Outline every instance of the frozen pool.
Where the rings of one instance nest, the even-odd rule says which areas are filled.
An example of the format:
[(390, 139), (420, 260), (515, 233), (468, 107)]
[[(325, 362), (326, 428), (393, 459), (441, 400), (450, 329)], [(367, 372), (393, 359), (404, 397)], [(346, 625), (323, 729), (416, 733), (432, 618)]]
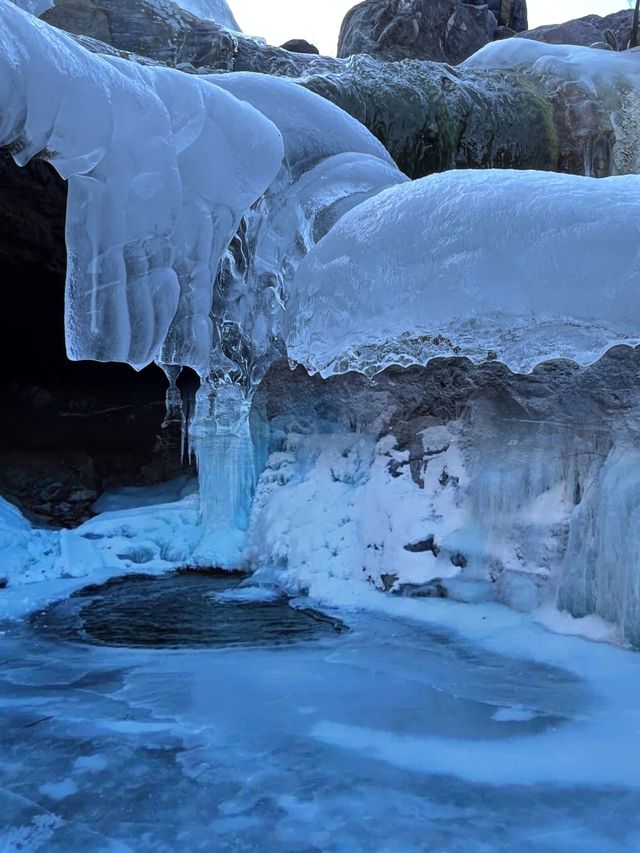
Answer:
[[(419, 622), (411, 612), (379, 613), (344, 608), (337, 614), (351, 630), (336, 632), (333, 617), (319, 623), (282, 643), (265, 642), (258, 631), (255, 643), (181, 648), (105, 645), (104, 624), (127, 619), (127, 591), (144, 602), (155, 626), (172, 623), (166, 613), (200, 596), (199, 582), (184, 577), (170, 582), (171, 596), (143, 580), (93, 590), (47, 612), (49, 622), (6, 624), (0, 640), (0, 850), (44, 851), (390, 851), (616, 851), (640, 849), (640, 715), (635, 684), (640, 685), (640, 655), (575, 639), (552, 636), (524, 618), (500, 608), (467, 608), (446, 602), (419, 602), (430, 622)], [(270, 599), (263, 592), (239, 591), (237, 579), (223, 587), (210, 579), (213, 608), (232, 608), (248, 633)], [(112, 596), (112, 615), (101, 604), (99, 645), (65, 632), (71, 623), (54, 619)], [(132, 624), (116, 636), (119, 644), (141, 626), (135, 613)], [(270, 598), (272, 607), (289, 608), (285, 600)], [(415, 609), (417, 602), (388, 605)]]

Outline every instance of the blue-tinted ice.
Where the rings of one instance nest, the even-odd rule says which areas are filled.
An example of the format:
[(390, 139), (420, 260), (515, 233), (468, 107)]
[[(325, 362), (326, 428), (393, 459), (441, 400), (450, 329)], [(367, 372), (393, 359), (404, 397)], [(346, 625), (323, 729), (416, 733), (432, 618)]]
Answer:
[[(555, 850), (606, 851), (637, 849), (640, 839), (640, 779), (637, 772), (638, 706), (626, 698), (612, 709), (595, 683), (574, 673), (582, 659), (593, 658), (594, 672), (609, 660), (609, 678), (629, 679), (640, 672), (640, 659), (625, 651), (549, 635), (529, 623), (503, 654), (491, 649), (492, 637), (508, 642), (508, 621), (526, 618), (488, 609), (486, 617), (496, 622), (476, 643), (470, 625), (459, 633), (442, 624), (422, 624), (397, 615), (346, 612), (350, 632), (320, 632), (316, 639), (288, 645), (176, 650), (112, 648), (69, 642), (39, 628), (8, 627), (1, 646), (0, 850), (60, 851), (84, 850), (436, 851)], [(520, 656), (527, 633), (538, 637), (536, 656), (570, 661), (571, 669)], [(232, 589), (227, 593), (236, 607), (270, 599)], [(442, 602), (433, 613), (456, 614), (464, 609)], [(226, 600), (217, 585), (213, 593), (219, 602)]]

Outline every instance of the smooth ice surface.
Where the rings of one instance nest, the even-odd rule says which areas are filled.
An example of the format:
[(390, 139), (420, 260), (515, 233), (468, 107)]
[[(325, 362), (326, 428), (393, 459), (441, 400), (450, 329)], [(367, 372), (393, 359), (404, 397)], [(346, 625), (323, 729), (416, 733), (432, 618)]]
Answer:
[(176, 0), (176, 4), (180, 7), (192, 13), (203, 20), (211, 20), (235, 31), (240, 31), (238, 24), (228, 3), (224, 0)]
[(207, 372), (212, 344), (211, 308), (214, 279), (220, 260), (244, 213), (272, 181), (280, 168), (283, 150), (280, 132), (255, 109), (195, 76), (165, 68), (140, 66), (122, 59), (90, 54), (65, 34), (24, 13), (8, 2), (0, 6), (1, 144), (9, 146), (19, 166), (42, 153), (69, 183), (66, 235), (68, 255), (66, 307), (67, 348), (71, 358), (122, 361), (139, 368), (153, 360), (192, 366), (201, 373)]
[(294, 647), (173, 651), (79, 646), (32, 635), (24, 626), (5, 626), (0, 641), (0, 743), (0, 848), (36, 851), (103, 850), (329, 851), (414, 850), (491, 853), (501, 849), (607, 853), (636, 849), (640, 840), (640, 781), (636, 746), (640, 724), (640, 657), (622, 650), (549, 635), (526, 618), (497, 607), (466, 608), (446, 602), (385, 601), (375, 594), (359, 605), (384, 607), (379, 612), (340, 608), (352, 629), (349, 633)]
[(549, 173), (482, 170), (449, 172), (388, 189), (346, 214), (307, 256), (297, 271), (286, 313), (287, 347), (290, 358), (325, 376), (354, 369), (372, 375), (390, 365), (424, 364), (436, 356), (466, 355), (475, 362), (496, 358), (518, 372), (528, 372), (537, 364), (553, 358), (568, 358), (584, 365), (594, 362), (613, 345), (640, 341), (640, 176), (626, 176), (600, 180)]

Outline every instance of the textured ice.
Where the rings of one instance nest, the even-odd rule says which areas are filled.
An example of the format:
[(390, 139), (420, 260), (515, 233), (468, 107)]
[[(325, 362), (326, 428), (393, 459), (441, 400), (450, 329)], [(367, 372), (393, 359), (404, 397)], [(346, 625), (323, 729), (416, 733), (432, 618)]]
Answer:
[[(109, 648), (60, 642), (16, 624), (2, 637), (0, 726), (0, 849), (37, 851), (132, 850), (300, 851), (445, 850), (450, 853), (534, 850), (600, 853), (638, 849), (640, 772), (634, 747), (640, 727), (640, 657), (623, 650), (550, 635), (527, 618), (496, 607), (463, 608), (447, 602), (392, 600), (372, 593), (360, 601), (371, 610), (341, 610), (353, 631), (296, 647), (186, 650)], [(110, 808), (95, 808), (108, 792)]]
[(176, 4), (180, 7), (192, 13), (203, 20), (210, 20), (220, 24), (234, 31), (240, 31), (240, 28), (226, 0), (176, 0)]
[(244, 213), (274, 179), (282, 161), (282, 140), (276, 128), (257, 111), (203, 80), (165, 68), (140, 66), (125, 60), (89, 54), (67, 36), (12, 6), (4, 2), (0, 9), (1, 104), (0, 144), (10, 147), (19, 166), (36, 156), (45, 156), (69, 183), (67, 226), (68, 263), (66, 309), (67, 346), (70, 358), (123, 361), (139, 368), (157, 358), (207, 371), (212, 344), (211, 308), (213, 281), (221, 258)]
[(383, 146), (357, 121), (326, 100), (288, 80), (257, 74), (214, 75), (206, 79), (263, 113), (282, 133), (285, 159), (277, 177), (259, 201), (245, 215), (222, 264), (214, 294), (212, 315), (214, 332), (209, 377), (199, 392), (191, 433), (198, 457), (200, 489), (205, 520), (211, 529), (210, 546), (200, 553), (219, 565), (229, 565), (240, 556), (252, 493), (264, 460), (253, 452), (260, 428), (251, 435), (247, 418), (254, 390), (275, 358), (282, 354), (282, 330), (283, 308), (292, 278), (303, 257), (346, 211), (384, 188), (408, 180), (393, 163)]
[(486, 170), (448, 172), (387, 190), (346, 214), (306, 257), (296, 274), (286, 312), (287, 346), (289, 357), (324, 376), (356, 369), (371, 375), (392, 364), (423, 364), (437, 356), (463, 355), (477, 362), (495, 358), (519, 373), (530, 371), (535, 365), (553, 358), (569, 358), (583, 365), (594, 362), (613, 345), (640, 341), (640, 176), (626, 176), (600, 180), (559, 174)]
[(250, 388), (258, 383), (279, 351), (273, 343), (281, 340), (283, 309), (293, 275), (304, 256), (347, 210), (384, 188), (408, 180), (394, 164), (383, 146), (356, 120), (326, 100), (288, 80), (252, 73), (210, 76), (209, 80), (260, 111), (280, 130), (284, 143), (284, 164), (278, 177), (257, 205), (244, 217), (242, 225), (223, 263), (214, 316), (220, 319), (216, 327), (216, 350), (212, 358), (219, 375), (231, 374)]
[(297, 176), (315, 165), (318, 161), (334, 154), (350, 151), (373, 155), (392, 165), (393, 161), (384, 147), (361, 123), (327, 100), (288, 79), (248, 72), (240, 72), (232, 74), (207, 76), (210, 82), (249, 103), (276, 124), (283, 136), (287, 161)]

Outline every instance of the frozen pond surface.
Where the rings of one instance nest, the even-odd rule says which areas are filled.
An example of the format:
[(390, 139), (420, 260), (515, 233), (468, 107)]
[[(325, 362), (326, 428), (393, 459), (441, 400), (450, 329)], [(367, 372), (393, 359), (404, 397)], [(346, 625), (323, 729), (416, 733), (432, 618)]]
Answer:
[[(111, 647), (64, 639), (64, 622), (6, 624), (0, 640), (0, 850), (55, 851), (366, 851), (616, 851), (640, 849), (640, 704), (640, 655), (546, 632), (514, 613), (424, 602), (434, 619), (420, 624), (406, 610), (396, 615), (345, 609), (338, 613), (352, 630), (341, 632), (302, 613), (289, 622), (306, 628), (283, 644), (260, 635), (255, 646), (181, 648)], [(286, 624), (288, 604), (250, 590), (225, 589), (212, 580), (214, 610), (226, 600), (248, 631), (266, 606), (277, 607)], [(174, 594), (157, 594), (149, 581), (144, 595), (157, 625), (192, 596), (202, 580), (174, 579)], [(72, 599), (69, 607), (100, 601), (100, 590)], [(126, 619), (126, 596), (118, 585), (114, 612)], [(584, 661), (604, 678), (601, 686), (591, 672), (579, 673)], [(98, 612), (103, 626), (110, 618), (104, 606)], [(531, 656), (520, 654), (522, 643), (535, 649)], [(467, 619), (458, 630), (450, 627), (455, 618)]]

